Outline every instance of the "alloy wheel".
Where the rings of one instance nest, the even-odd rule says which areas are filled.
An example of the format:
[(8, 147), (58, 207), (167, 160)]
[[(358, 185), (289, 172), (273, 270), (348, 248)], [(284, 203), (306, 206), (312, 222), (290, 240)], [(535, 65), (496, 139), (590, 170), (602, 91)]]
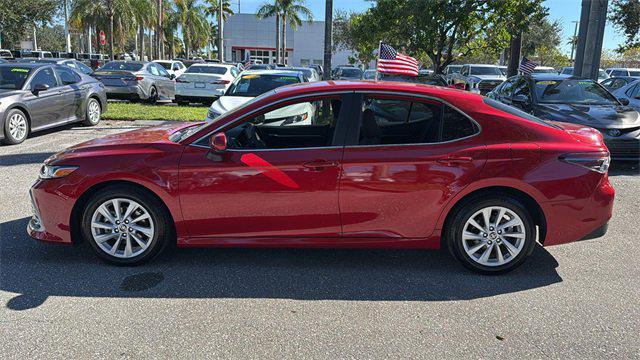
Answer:
[(119, 258), (127, 259), (135, 257), (143, 253), (150, 245), (154, 238), (155, 233), (153, 220), (150, 215), (149, 211), (142, 205), (130, 199), (122, 198), (114, 198), (104, 202), (94, 211), (91, 221), (91, 232), (93, 239), (100, 249), (109, 255)]
[(490, 206), (476, 211), (466, 222), (463, 228), (462, 235), (462, 242), (464, 250), (469, 258), (481, 265), (493, 267), (506, 264), (514, 260), (522, 251), (525, 245), (526, 231), (523, 221), (515, 212), (505, 207), (499, 206)]
[(88, 116), (91, 123), (95, 124), (99, 122), (100, 118), (100, 106), (96, 100), (92, 98), (89, 102), (88, 107)]
[(27, 133), (27, 121), (25, 117), (20, 113), (15, 113), (10, 117), (9, 122), (9, 133), (14, 139), (19, 141), (26, 137)]

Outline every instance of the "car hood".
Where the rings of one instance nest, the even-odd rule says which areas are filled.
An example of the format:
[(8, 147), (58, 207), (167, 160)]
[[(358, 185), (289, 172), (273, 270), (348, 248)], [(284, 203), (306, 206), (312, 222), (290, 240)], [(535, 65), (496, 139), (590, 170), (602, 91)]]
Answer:
[(502, 81), (506, 79), (506, 77), (501, 75), (471, 75), (468, 77), (473, 78), (477, 78), (481, 80), (498, 80)]
[(227, 96), (221, 96), (211, 105), (210, 109), (219, 114), (223, 114), (236, 108), (240, 106), (253, 99), (254, 97)]
[(597, 128), (622, 128), (635, 127), (640, 125), (640, 114), (632, 108), (627, 106), (607, 105), (562, 104), (538, 104), (538, 109), (544, 114), (540, 117), (555, 121), (566, 122), (585, 125)]
[(169, 140), (169, 136), (175, 132), (181, 129), (198, 124), (199, 123), (177, 123), (167, 125), (148, 127), (106, 136), (81, 143), (70, 147), (52, 156), (45, 161), (47, 164), (83, 156), (89, 154), (93, 155), (97, 153), (109, 154), (118, 153), (124, 151), (132, 151), (157, 144), (168, 143), (175, 144)]

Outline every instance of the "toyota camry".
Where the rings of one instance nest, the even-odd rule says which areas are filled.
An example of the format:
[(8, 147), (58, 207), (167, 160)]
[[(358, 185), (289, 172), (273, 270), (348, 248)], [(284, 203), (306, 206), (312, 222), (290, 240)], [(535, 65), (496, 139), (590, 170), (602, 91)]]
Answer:
[[(548, 246), (603, 236), (612, 213), (614, 193), (607, 176), (609, 155), (600, 132), (587, 126), (544, 121), (511, 107), (473, 93), (422, 84), (360, 81), (348, 82), (332, 81), (288, 85), (265, 93), (207, 123), (166, 125), (117, 134), (76, 145), (45, 160), (38, 180), (30, 190), (34, 213), (27, 230), (32, 237), (44, 241), (67, 244), (88, 242), (98, 256), (112, 263), (131, 266), (150, 260), (171, 242), (181, 247), (270, 247), (447, 249), (465, 266), (480, 273), (495, 274), (512, 270), (524, 262), (538, 243)], [(315, 111), (309, 122), (269, 121), (270, 113), (295, 104), (309, 104)]]

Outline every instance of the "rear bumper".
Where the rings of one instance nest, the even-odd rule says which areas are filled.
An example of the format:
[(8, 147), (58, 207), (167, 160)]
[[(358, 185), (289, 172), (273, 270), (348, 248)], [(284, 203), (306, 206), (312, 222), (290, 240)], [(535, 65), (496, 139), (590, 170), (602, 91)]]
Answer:
[(176, 91), (176, 97), (179, 96), (186, 98), (207, 98), (211, 99), (216, 98), (221, 96), (226, 92), (226, 88), (222, 87), (218, 88), (191, 88), (176, 86), (175, 93)]
[(615, 192), (606, 175), (590, 197), (584, 199), (555, 201), (541, 203), (547, 222), (547, 233), (544, 245), (555, 245), (590, 239), (604, 235), (607, 228), (606, 226), (612, 214)]
[(127, 86), (121, 87), (105, 86), (105, 91), (108, 99), (125, 99), (132, 100), (147, 99), (148, 95), (141, 87), (137, 86)]

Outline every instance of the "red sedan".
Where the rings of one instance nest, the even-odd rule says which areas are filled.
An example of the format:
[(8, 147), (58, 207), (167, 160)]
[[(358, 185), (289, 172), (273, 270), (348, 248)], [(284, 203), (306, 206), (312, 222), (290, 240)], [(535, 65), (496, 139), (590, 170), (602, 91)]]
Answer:
[(607, 178), (609, 155), (598, 130), (572, 124), (544, 122), (518, 110), (468, 92), (417, 84), (367, 81), (361, 82), (319, 82), (288, 86), (266, 93), (208, 123), (161, 126), (113, 135), (76, 145), (48, 159), (31, 191), (34, 215), (27, 228), (30, 235), (39, 240), (70, 244), (86, 240), (101, 258), (116, 264), (138, 264), (150, 259), (174, 240), (180, 247), (237, 247), (390, 248), (434, 249), (445, 247), (468, 268), (483, 273), (502, 273), (517, 267), (531, 254), (536, 241), (546, 246), (603, 236), (612, 213), (614, 191)]

